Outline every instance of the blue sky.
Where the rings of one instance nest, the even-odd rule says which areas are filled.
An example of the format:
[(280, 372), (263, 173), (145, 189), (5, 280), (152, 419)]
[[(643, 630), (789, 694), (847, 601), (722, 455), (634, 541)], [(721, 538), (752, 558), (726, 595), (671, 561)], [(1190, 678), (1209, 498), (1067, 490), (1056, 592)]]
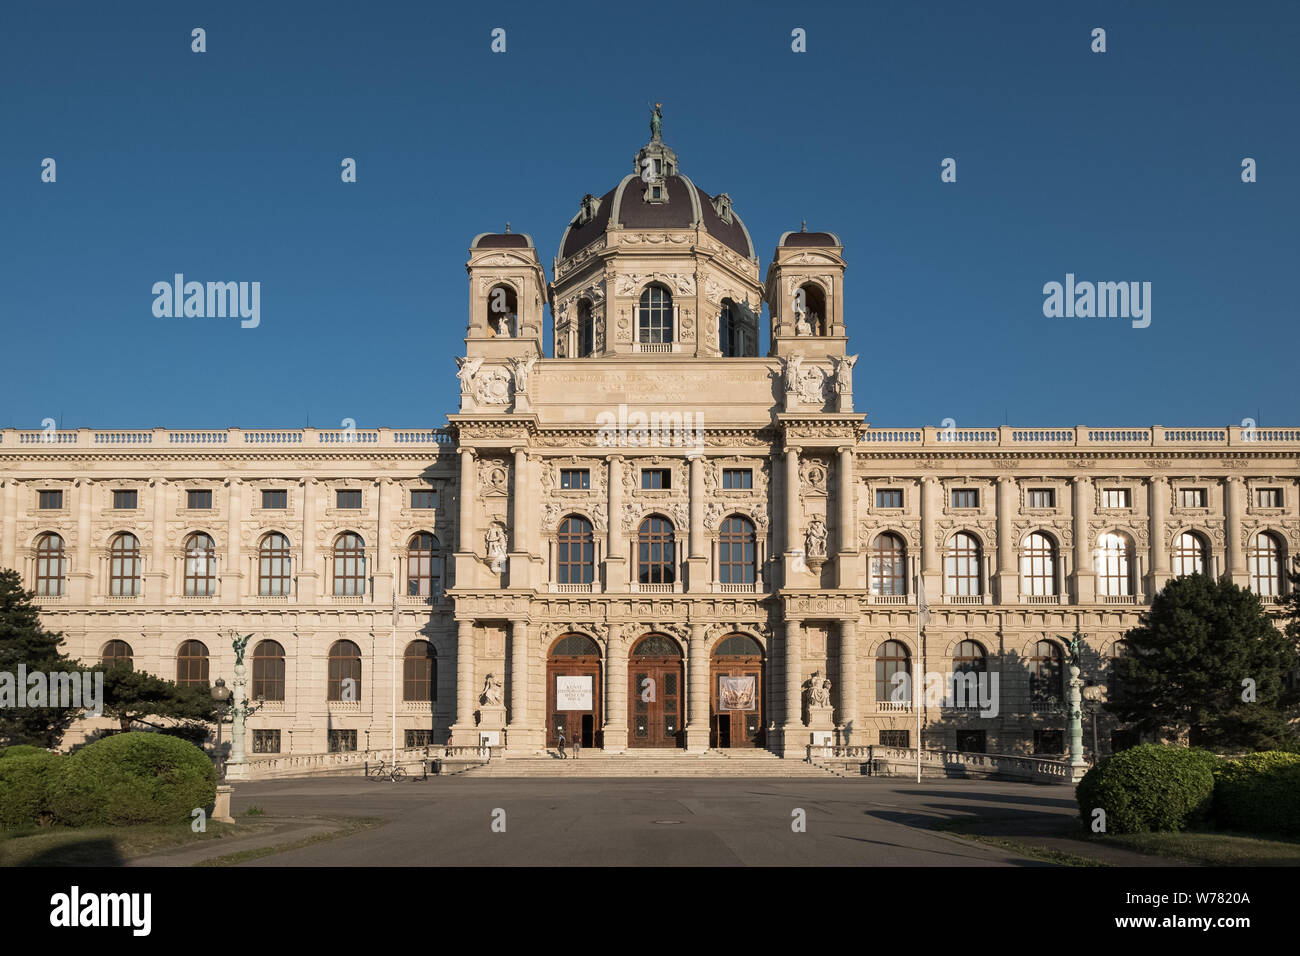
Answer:
[[(1300, 6), (1293, 2), (960, 2), (559, 4), (82, 2), (0, 6), (0, 425), (37, 429), (47, 416), (67, 427), (190, 427), (441, 425), (457, 400), (453, 355), (461, 350), (467, 311), (466, 249), (475, 233), (512, 227), (533, 234), (547, 269), (581, 195), (613, 187), (648, 136), (648, 101), (664, 102), (664, 139), (678, 151), (683, 171), (710, 194), (727, 190), (752, 233), (764, 272), (780, 232), (800, 226), (837, 231), (845, 244), (847, 316), (858, 406), (878, 425), (996, 425), (1300, 423), (1295, 381), (1300, 63)], [(191, 279), (261, 281), (261, 326), (243, 330), (235, 319), (155, 319), (151, 286), (179, 271)], [(1151, 282), (1152, 325), (1139, 330), (1123, 319), (1044, 318), (1042, 286), (1070, 272), (1082, 280)], [(341, 158), (357, 158), (358, 183), (340, 183)], [(1242, 157), (1258, 161), (1258, 183), (1241, 183)], [(492, 28), (507, 29), (507, 53), (490, 53)], [(957, 159), (957, 183), (940, 183), (942, 158)], [(1107, 53), (1090, 53), (1090, 31), (1107, 29)], [(206, 28), (208, 52), (191, 53), (190, 30)], [(790, 52), (792, 28), (807, 30), (807, 54)], [(56, 158), (57, 183), (40, 182), (42, 158)]]

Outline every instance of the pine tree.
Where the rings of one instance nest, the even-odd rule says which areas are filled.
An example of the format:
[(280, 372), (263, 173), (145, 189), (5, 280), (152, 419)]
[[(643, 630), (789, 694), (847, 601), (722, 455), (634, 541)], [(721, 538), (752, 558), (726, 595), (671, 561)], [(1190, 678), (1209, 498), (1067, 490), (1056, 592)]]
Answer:
[[(42, 630), (39, 618), (39, 610), (33, 602), (34, 592), (24, 591), (18, 571), (3, 568), (0, 572), (0, 674), (10, 675), (6, 679), (17, 684), (20, 664), (25, 666), (25, 673), (82, 672), (82, 665), (62, 653), (63, 635)], [(78, 715), (80, 708), (41, 707), (16, 707), (8, 702), (0, 709), (0, 744), (30, 744), (53, 749), (57, 747), (68, 727)]]

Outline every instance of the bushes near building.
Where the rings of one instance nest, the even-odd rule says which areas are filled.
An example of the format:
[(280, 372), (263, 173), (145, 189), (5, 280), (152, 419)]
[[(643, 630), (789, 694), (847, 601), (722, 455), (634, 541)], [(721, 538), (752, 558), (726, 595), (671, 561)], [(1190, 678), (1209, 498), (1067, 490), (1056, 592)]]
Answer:
[(1146, 744), (1120, 752), (1089, 770), (1077, 787), (1076, 794), (1084, 826), (1090, 828), (1097, 807), (1105, 811), (1105, 833), (1136, 833), (1156, 831), (1176, 831), (1206, 825), (1212, 818), (1215, 781), (1213, 771), (1219, 759), (1212, 754), (1201, 750)]
[(1220, 827), (1254, 833), (1271, 833), (1300, 836), (1300, 754), (1277, 751), (1270, 751), (1249, 755), (1238, 760), (1224, 760), (1216, 773), (1214, 805), (1216, 819)]
[[(11, 747), (0, 761), (0, 827), (8, 829), (48, 823), (52, 816), (50, 801), (56, 777), (64, 758), (37, 748)], [(14, 755), (11, 751), (31, 749), (37, 753)]]

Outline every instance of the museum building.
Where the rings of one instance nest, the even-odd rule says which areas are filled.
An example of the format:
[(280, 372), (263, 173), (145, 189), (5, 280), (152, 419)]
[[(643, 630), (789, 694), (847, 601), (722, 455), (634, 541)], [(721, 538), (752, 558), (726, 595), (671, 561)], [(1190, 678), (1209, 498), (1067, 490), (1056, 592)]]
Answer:
[[(687, 176), (656, 125), (625, 176), (603, 194), (582, 196), (548, 274), (529, 235), (482, 233), (470, 242), (465, 353), (456, 360), (461, 405), (444, 426), (420, 429), (4, 430), (0, 433), (0, 566), (16, 568), (71, 654), (202, 686), (233, 675), (231, 631), (249, 635), (250, 749), (256, 754), (311, 754), (387, 747), (394, 713), (404, 747), (496, 745), (509, 755), (554, 747), (560, 734), (604, 750), (758, 748), (799, 758), (811, 742), (913, 746), (919, 706), (925, 746), (993, 753), (1063, 755), (1065, 640), (1082, 634), (1084, 679), (1115, 695), (1109, 666), (1154, 593), (1171, 577), (1197, 572), (1230, 578), (1275, 607), (1286, 593), (1291, 556), (1300, 548), (1300, 429), (1129, 427), (873, 427), (860, 407), (882, 355), (849, 352), (843, 245), (833, 232), (796, 229), (781, 235), (764, 273), (749, 232), (727, 193), (709, 194)], [(909, 675), (919, 672), (997, 677), (997, 702), (911, 700)], [(1133, 737), (1102, 714), (1102, 753)], [(918, 642), (918, 582), (929, 600), (930, 620)], [(82, 720), (67, 743), (114, 722)], [(770, 341), (759, 343), (762, 306), (770, 313)]]

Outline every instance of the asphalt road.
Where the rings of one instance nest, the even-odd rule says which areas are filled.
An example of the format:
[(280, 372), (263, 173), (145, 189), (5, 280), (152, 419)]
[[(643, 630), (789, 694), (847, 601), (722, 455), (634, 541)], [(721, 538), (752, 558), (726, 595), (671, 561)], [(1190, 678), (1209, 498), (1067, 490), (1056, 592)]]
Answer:
[[(938, 819), (969, 816), (1015, 818), (1031, 829), (1063, 824), (1077, 813), (1070, 789), (1027, 784), (948, 780), (916, 782), (879, 780), (647, 779), (479, 779), (450, 777), (393, 784), (353, 778), (255, 782), (236, 785), (232, 807), (238, 817), (254, 804), (273, 816), (374, 816), (387, 821), (380, 827), (253, 861), (253, 866), (510, 866), (514, 865), (687, 866), (1040, 866), (1045, 864), (999, 849), (960, 841), (925, 828)], [(803, 810), (804, 832), (795, 832), (796, 810)]]

